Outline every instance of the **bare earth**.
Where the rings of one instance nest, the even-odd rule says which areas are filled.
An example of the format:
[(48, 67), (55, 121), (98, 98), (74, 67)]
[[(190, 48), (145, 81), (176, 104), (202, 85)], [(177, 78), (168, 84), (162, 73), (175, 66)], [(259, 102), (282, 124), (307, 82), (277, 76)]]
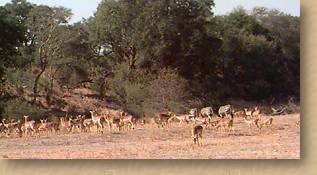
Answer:
[(300, 129), (294, 124), (299, 120), (300, 114), (290, 114), (292, 115), (274, 116), (273, 125), (271, 128), (265, 128), (261, 130), (254, 128), (250, 131), (241, 118), (235, 118), (234, 123), (235, 131), (230, 133), (222, 133), (213, 129), (205, 128), (203, 132), (203, 146), (192, 145), (191, 136), (191, 124), (180, 125), (174, 122), (171, 127), (163, 129), (152, 125), (138, 126), (135, 130), (131, 131), (112, 132), (108, 131), (103, 134), (89, 133), (58, 134), (53, 134), (49, 136), (22, 138), (0, 138), (0, 158), (13, 159), (135, 159), (133, 158), (142, 159), (300, 159)]

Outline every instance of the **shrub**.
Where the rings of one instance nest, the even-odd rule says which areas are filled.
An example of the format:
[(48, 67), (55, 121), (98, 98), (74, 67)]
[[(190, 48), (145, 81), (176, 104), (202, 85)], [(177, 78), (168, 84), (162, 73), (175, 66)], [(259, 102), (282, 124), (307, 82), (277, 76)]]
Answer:
[(8, 101), (5, 108), (4, 107), (4, 112), (3, 114), (4, 118), (11, 119), (21, 119), (24, 115), (28, 115), (33, 119), (37, 119), (44, 118), (45, 116), (45, 110), (42, 109), (34, 105), (32, 105), (21, 99), (17, 98), (13, 98)]
[(264, 80), (256, 80), (251, 83), (249, 89), (248, 87), (248, 91), (246, 99), (255, 100), (260, 100), (270, 96), (271, 91), (271, 87), (270, 83)]
[(149, 97), (145, 99), (146, 106), (152, 110), (150, 111), (163, 111), (170, 110), (176, 112), (184, 112), (187, 107), (188, 102), (192, 97), (188, 89), (188, 83), (185, 79), (178, 75), (177, 70), (166, 69), (162, 69), (153, 80), (149, 82), (149, 86), (147, 88), (149, 92)]
[(127, 64), (124, 63), (117, 66), (113, 75), (113, 77), (108, 80), (111, 93), (119, 104), (126, 110), (137, 116), (141, 116), (143, 113), (147, 116), (153, 115), (154, 112), (170, 110), (176, 112), (184, 112), (187, 106), (186, 105), (191, 96), (188, 90), (188, 84), (186, 80), (180, 76), (178, 74), (176, 70), (164, 69), (157, 73), (153, 75), (148, 73), (141, 69), (129, 69)]
[(0, 95), (0, 119), (2, 120), (5, 110), (8, 104), (7, 104), (10, 98), (11, 98), (9, 94), (8, 93), (4, 93), (6, 94)]
[(129, 69), (128, 65), (125, 62), (116, 66), (112, 77), (108, 81), (108, 87), (110, 95), (113, 96), (116, 101), (126, 110), (137, 116), (141, 115), (143, 109), (142, 105), (144, 100), (148, 97), (147, 83), (151, 76), (142, 70), (133, 69)]
[(18, 69), (8, 69), (7, 72), (7, 83), (13, 85), (16, 91), (18, 96), (22, 95), (24, 91), (24, 87), (27, 87), (28, 90), (31, 90), (33, 86), (34, 75), (29, 72)]

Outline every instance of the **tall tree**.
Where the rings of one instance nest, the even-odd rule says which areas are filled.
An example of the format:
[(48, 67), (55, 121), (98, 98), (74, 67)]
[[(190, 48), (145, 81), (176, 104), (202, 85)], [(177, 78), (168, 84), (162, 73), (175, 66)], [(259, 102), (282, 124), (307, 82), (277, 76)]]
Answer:
[(259, 100), (267, 98), (271, 95), (284, 95), (288, 93), (287, 91), (288, 83), (290, 77), (288, 69), (288, 66), (285, 61), (279, 40), (270, 29), (260, 23), (260, 21), (255, 17), (247, 13), (243, 8), (239, 7), (227, 16), (219, 17), (219, 22), (222, 26), (220, 31), (223, 37), (223, 41), (221, 59), (223, 59), (218, 62), (222, 64), (223, 73), (222, 86), (228, 87), (238, 92), (234, 94), (232, 93), (228, 95), (233, 96), (238, 93), (238, 97), (242, 97), (248, 99)]
[(3, 111), (3, 108), (6, 100), (5, 97), (6, 92), (5, 87), (5, 83), (6, 79), (5, 74), (5, 68), (13, 66), (15, 63), (14, 55), (15, 57), (18, 53), (18, 49), (17, 48), (24, 42), (25, 38), (23, 34), (23, 28), (20, 24), (18, 20), (15, 16), (10, 15), (6, 9), (2, 7), (0, 7), (0, 60), (0, 116)]
[(123, 61), (129, 62), (130, 68), (140, 67), (152, 69), (171, 66), (178, 69), (183, 75), (189, 77), (200, 71), (208, 69), (206, 62), (210, 61), (210, 57), (217, 48), (217, 44), (218, 40), (212, 36), (208, 35), (208, 29), (207, 24), (210, 24), (212, 20), (212, 8), (214, 4), (212, 0), (201, 0), (197, 1), (189, 0), (180, 0), (174, 1), (170, 0), (162, 1), (157, 0), (153, 1), (138, 0), (133, 2), (125, 0), (116, 1), (110, 0), (102, 2), (98, 7), (95, 17), (91, 21), (94, 27), (91, 31), (91, 35), (96, 41), (98, 47), (104, 52), (114, 55), (118, 62)]
[(33, 92), (33, 102), (36, 102), (38, 91), (38, 83), (42, 75), (48, 67), (51, 62), (51, 59), (55, 57), (58, 52), (61, 48), (61, 41), (58, 35), (58, 27), (63, 24), (67, 24), (67, 23), (71, 16), (70, 10), (61, 7), (59, 8), (53, 8), (46, 6), (37, 6), (30, 11), (27, 18), (27, 22), (28, 28), (33, 35), (36, 43), (36, 54), (37, 62), (39, 69), (39, 71), (34, 81)]
[(35, 7), (36, 5), (26, 1), (27, 0), (13, 0), (9, 3), (5, 4), (4, 8), (7, 10), (9, 15), (16, 17), (23, 30), (25, 37), (25, 39), (23, 43), (18, 48), (19, 52), (20, 52), (19, 56), (16, 56), (16, 59), (17, 65), (15, 65), (21, 67), (19, 68), (24, 68), (31, 64), (33, 60), (32, 52), (34, 52), (34, 35), (32, 35), (28, 29), (26, 24), (27, 18), (27, 16), (31, 10), (31, 9)]
[(214, 5), (213, 0), (167, 0), (163, 1), (157, 0), (152, 1), (138, 0), (133, 2), (126, 0), (114, 1), (116, 0), (106, 0), (99, 5), (95, 14), (88, 22), (91, 41), (95, 49), (97, 54), (101, 60), (107, 60), (107, 67), (102, 75), (111, 75), (114, 65), (125, 62), (129, 65), (129, 69), (144, 69), (150, 72), (156, 72), (163, 68), (170, 67), (177, 70), (180, 75), (186, 78), (203, 79), (199, 82), (205, 82), (207, 75), (210, 75), (213, 71), (214, 62), (220, 46), (220, 41), (211, 28), (216, 27), (214, 26), (212, 9)]
[(288, 87), (295, 87), (293, 88), (288, 88), (287, 91), (289, 91), (288, 94), (292, 94), (298, 96), (299, 96), (300, 86), (300, 17), (294, 16), (287, 14), (275, 9), (270, 9), (263, 7), (257, 7), (253, 9), (252, 14), (259, 22), (263, 26), (270, 30), (273, 36), (277, 41), (281, 49), (282, 54), (280, 56), (284, 58), (283, 61), (286, 65), (287, 69), (289, 69), (287, 76), (288, 76), (288, 82), (287, 80)]

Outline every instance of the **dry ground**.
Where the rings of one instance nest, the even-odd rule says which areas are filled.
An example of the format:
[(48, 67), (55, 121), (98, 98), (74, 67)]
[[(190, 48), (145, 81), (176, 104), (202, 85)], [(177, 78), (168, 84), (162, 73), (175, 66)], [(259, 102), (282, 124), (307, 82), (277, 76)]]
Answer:
[(204, 129), (203, 136), (204, 138), (202, 146), (193, 145), (190, 132), (191, 124), (179, 126), (176, 122), (170, 128), (160, 129), (153, 125), (139, 126), (134, 131), (112, 132), (105, 132), (104, 134), (84, 133), (63, 134), (28, 138), (0, 138), (0, 158), (17, 159), (121, 159), (130, 159), (134, 158), (143, 159), (238, 159), (300, 159), (300, 129), (294, 125), (299, 119), (300, 114), (290, 114), (292, 115), (274, 116), (273, 126), (262, 130), (254, 129), (250, 131), (241, 118), (238, 118), (234, 120), (235, 131), (230, 134), (226, 133), (222, 134), (212, 129)]

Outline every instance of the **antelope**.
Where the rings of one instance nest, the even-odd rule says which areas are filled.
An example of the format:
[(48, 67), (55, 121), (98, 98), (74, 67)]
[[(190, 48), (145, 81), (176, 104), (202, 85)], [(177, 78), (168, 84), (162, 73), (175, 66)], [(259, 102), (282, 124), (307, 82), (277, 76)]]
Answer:
[(71, 126), (71, 131), (74, 131), (75, 128), (78, 128), (80, 132), (82, 131), (84, 127), (83, 125), (84, 119), (85, 117), (81, 115), (79, 115), (74, 119), (71, 118), (70, 120)]
[(236, 111), (238, 112), (234, 112), (234, 116), (239, 117), (244, 117), (245, 115), (245, 111)]
[(262, 129), (263, 126), (266, 126), (267, 127), (272, 125), (273, 121), (273, 117), (271, 117), (267, 119), (260, 125)]
[(100, 130), (101, 127), (101, 132), (103, 133), (103, 129), (102, 120), (103, 117), (99, 116), (94, 116), (94, 111), (88, 111), (91, 113), (91, 117), (93, 125), (96, 125), (97, 127), (97, 132), (99, 132)]
[(250, 111), (246, 108), (244, 108), (245, 116), (246, 117), (251, 117), (252, 115), (252, 111)]
[(197, 146), (202, 145), (202, 141), (203, 127), (202, 125), (194, 125), (192, 129), (192, 134), (193, 144), (197, 144), (196, 143), (199, 145)]
[(168, 121), (170, 118), (172, 114), (170, 111), (168, 114), (160, 113), (156, 113), (154, 119), (155, 122), (158, 126), (159, 128), (161, 125), (162, 129), (163, 127), (168, 125)]
[(144, 117), (139, 120), (139, 124), (144, 127), (146, 127), (146, 125), (151, 124), (155, 124), (155, 122), (154, 118), (146, 117), (148, 118)]
[(205, 125), (207, 128), (210, 124), (211, 125), (215, 123), (213, 122), (208, 118), (197, 117), (195, 120), (195, 123), (202, 124), (200, 125)]
[(120, 131), (121, 131), (122, 126), (123, 124), (122, 119), (118, 118), (119, 117), (114, 117), (112, 120), (112, 122), (113, 126), (117, 128), (119, 132)]
[(259, 116), (260, 112), (260, 111), (257, 106), (256, 106), (254, 110), (251, 115), (253, 117), (255, 117)]
[(46, 120), (42, 119), (40, 119), (41, 124), (40, 125), (38, 128), (38, 130), (39, 132), (48, 130), (46, 128)]
[(91, 131), (90, 130), (90, 129), (93, 125), (92, 119), (84, 119), (83, 122), (83, 127), (85, 132)]
[(56, 132), (58, 125), (58, 123), (51, 122), (47, 122), (47, 119), (41, 119), (40, 121), (41, 123), (39, 127), (38, 128), (39, 133), (41, 131), (46, 131), (48, 135), (48, 132)]
[(15, 133), (20, 135), (20, 137), (22, 133), (21, 128), (22, 124), (20, 120), (16, 121), (18, 122), (14, 122), (10, 123), (11, 126), (13, 131), (15, 131)]
[(107, 124), (110, 131), (111, 131), (112, 126), (112, 122), (113, 118), (107, 110), (107, 112), (104, 116), (103, 114), (103, 121), (102, 119), (103, 123), (101, 124), (105, 125), (103, 124)]
[(255, 127), (260, 128), (259, 123), (258, 125), (259, 119), (260, 118), (253, 118), (249, 120), (246, 119), (246, 117), (244, 117), (244, 122), (248, 124), (249, 129), (251, 129), (251, 126), (257, 126)]
[(217, 126), (217, 125), (221, 119), (218, 118), (218, 119), (211, 121), (210, 121), (209, 125), (214, 126), (214, 127)]
[(6, 134), (7, 138), (9, 133), (10, 133), (10, 131), (9, 127), (10, 129), (9, 125), (10, 127), (9, 123), (7, 124), (5, 123), (6, 119), (2, 119), (2, 124), (1, 122), (2, 126), (1, 129), (2, 127), (1, 132)]
[(4, 131), (6, 127), (5, 127), (3, 123), (0, 123), (0, 133), (1, 135)]
[(144, 119), (140, 119), (139, 121), (142, 126), (143, 126), (147, 123), (146, 119), (142, 118)]
[(123, 126), (124, 126), (123, 120), (122, 120), (124, 112), (121, 110), (119, 111), (108, 111), (106, 115), (104, 117), (108, 122), (109, 128), (110, 130), (114, 130), (116, 127), (118, 131), (121, 131), (122, 127)]
[(66, 130), (68, 133), (71, 132), (71, 125), (72, 127), (71, 123), (71, 119), (69, 118), (67, 121), (67, 117), (61, 117), (60, 120), (60, 126), (59, 124), (60, 128), (61, 129)]
[(122, 120), (123, 124), (126, 129), (136, 129), (134, 128), (135, 126), (135, 118), (130, 114), (123, 113), (122, 116)]
[(179, 121), (179, 125), (180, 125), (184, 122), (188, 124), (189, 122), (189, 120), (190, 116), (188, 115), (177, 115), (173, 114), (168, 120), (168, 121), (170, 124), (171, 120), (175, 119)]
[(233, 118), (232, 116), (228, 118), (221, 118), (217, 123), (215, 127), (216, 129), (220, 128), (221, 132), (226, 128), (230, 131), (234, 130), (233, 125)]
[(6, 130), (7, 130), (6, 126), (2, 123), (0, 123), (0, 136), (1, 138), (2, 134), (6, 134), (6, 136), (8, 136)]
[(3, 129), (3, 133), (5, 133), (8, 138), (9, 136), (13, 131), (17, 134), (21, 134), (21, 123), (19, 119), (17, 122), (14, 122), (12, 119), (11, 122), (6, 124), (5, 121), (5, 119), (2, 120)]
[(28, 134), (28, 130), (30, 129), (31, 131), (31, 135), (35, 134), (33, 133), (36, 132), (35, 127), (35, 122), (34, 120), (28, 121), (26, 120), (30, 117), (27, 115), (25, 116), (23, 116), (25, 120), (21, 127), (21, 131), (24, 132), (25, 136), (29, 135)]

